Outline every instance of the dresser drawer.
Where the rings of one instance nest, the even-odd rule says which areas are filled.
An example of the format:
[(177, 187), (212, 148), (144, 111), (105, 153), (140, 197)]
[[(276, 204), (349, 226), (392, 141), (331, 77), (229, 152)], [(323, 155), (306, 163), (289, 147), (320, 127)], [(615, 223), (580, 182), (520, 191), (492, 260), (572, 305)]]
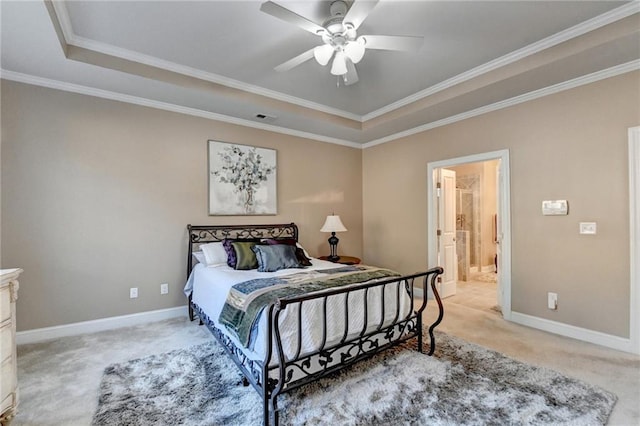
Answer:
[(0, 289), (0, 323), (7, 320), (11, 318), (11, 308), (10, 289), (8, 285)]
[(12, 358), (4, 360), (1, 364), (0, 369), (0, 400), (4, 400), (7, 396), (14, 392), (16, 388), (16, 372), (15, 372)]
[(13, 350), (12, 329), (11, 324), (8, 324), (0, 328), (0, 362), (7, 360), (12, 354)]

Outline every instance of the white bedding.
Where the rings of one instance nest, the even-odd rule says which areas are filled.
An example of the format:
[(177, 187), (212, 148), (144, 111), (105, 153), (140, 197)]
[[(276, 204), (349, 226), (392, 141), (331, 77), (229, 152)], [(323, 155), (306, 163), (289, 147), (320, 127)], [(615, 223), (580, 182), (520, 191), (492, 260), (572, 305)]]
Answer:
[[(192, 300), (239, 348), (243, 347), (237, 339), (220, 325), (218, 319), (226, 300), (229, 289), (234, 285), (248, 280), (301, 273), (320, 274), (323, 269), (330, 269), (342, 266), (334, 263), (312, 258), (312, 266), (302, 269), (286, 269), (275, 272), (257, 272), (257, 270), (237, 271), (225, 265), (209, 266), (198, 264), (194, 267), (185, 287), (186, 295), (192, 294)], [(309, 353), (319, 348), (322, 343), (322, 300), (304, 302), (302, 316), (302, 354)], [(295, 356), (298, 344), (298, 314), (299, 306), (295, 304), (287, 307), (280, 316), (280, 329), (285, 357), (289, 359)], [(327, 342), (339, 342), (345, 331), (344, 295), (337, 295), (328, 297), (327, 308)], [(349, 295), (349, 315), (348, 336), (352, 337), (361, 332), (364, 326), (364, 290), (360, 290)], [(375, 287), (368, 291), (367, 330), (374, 330), (381, 322), (381, 288)], [(264, 311), (260, 316), (257, 333), (253, 346), (244, 350), (245, 355), (252, 359), (262, 360), (266, 351), (266, 315)], [(385, 290), (385, 306), (384, 325), (389, 325), (396, 315), (397, 285), (386, 285)], [(411, 307), (410, 300), (403, 286), (400, 286), (400, 317), (407, 316)]]

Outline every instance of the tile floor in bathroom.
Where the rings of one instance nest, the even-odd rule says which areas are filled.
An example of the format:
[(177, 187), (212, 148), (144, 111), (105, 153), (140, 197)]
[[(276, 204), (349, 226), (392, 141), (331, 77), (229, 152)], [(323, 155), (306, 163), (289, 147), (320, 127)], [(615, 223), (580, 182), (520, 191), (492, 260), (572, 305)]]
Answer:
[(471, 274), (469, 281), (458, 281), (456, 295), (447, 298), (447, 301), (463, 305), (469, 307), (481, 310), (491, 310), (496, 312), (497, 302), (497, 284), (495, 281), (496, 273), (492, 272), (482, 273)]

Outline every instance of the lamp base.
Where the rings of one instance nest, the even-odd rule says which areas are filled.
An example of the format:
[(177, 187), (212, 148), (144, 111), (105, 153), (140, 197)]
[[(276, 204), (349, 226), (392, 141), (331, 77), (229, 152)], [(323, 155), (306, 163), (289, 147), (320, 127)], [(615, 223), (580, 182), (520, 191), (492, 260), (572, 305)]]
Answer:
[(340, 240), (336, 237), (335, 232), (332, 232), (330, 237), (328, 240), (328, 242), (330, 246), (330, 254), (327, 258), (329, 261), (334, 262), (338, 261), (340, 258), (337, 254), (337, 245), (339, 241)]

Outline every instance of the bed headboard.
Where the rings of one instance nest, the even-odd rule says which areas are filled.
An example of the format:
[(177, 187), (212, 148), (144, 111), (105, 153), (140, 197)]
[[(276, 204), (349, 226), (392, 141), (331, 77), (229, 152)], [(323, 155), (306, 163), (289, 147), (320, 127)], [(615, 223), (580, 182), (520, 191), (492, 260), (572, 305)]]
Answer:
[(187, 225), (188, 235), (189, 240), (188, 245), (187, 279), (193, 266), (193, 260), (192, 253), (198, 250), (200, 245), (213, 242), (218, 242), (227, 238), (236, 239), (234, 238), (242, 239), (257, 238), (261, 239), (276, 238), (293, 238), (298, 242), (298, 227), (295, 223), (287, 224), (249, 225)]

